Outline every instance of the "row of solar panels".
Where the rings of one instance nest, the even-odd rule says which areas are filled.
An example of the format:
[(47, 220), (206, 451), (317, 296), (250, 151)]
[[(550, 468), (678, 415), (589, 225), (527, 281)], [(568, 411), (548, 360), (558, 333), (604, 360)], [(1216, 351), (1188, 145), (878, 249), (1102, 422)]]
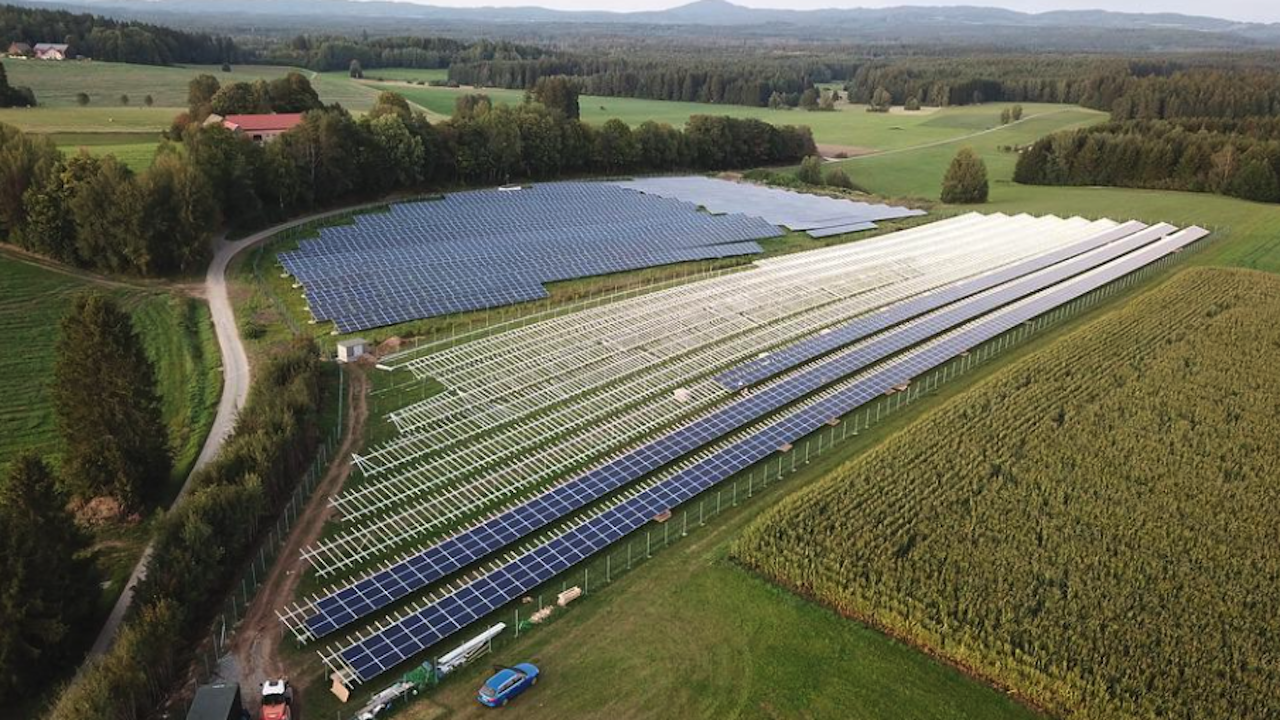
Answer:
[(353, 225), (323, 229), (319, 238), (302, 241), (298, 250), (280, 254), (282, 265), (303, 285), (311, 312), (317, 320), (332, 320), (343, 333), (421, 318), (489, 308), (545, 298), (545, 283), (683, 262), (742, 256), (762, 252), (757, 240), (779, 236), (780, 229), (758, 218), (741, 215), (712, 216), (691, 204), (648, 196), (605, 183), (552, 183), (514, 192), (480, 191), (461, 193), (439, 200), (396, 205), (389, 214), (356, 216)]
[(695, 203), (717, 213), (743, 213), (757, 215), (776, 225), (784, 226), (795, 231), (805, 231), (815, 239), (875, 229), (875, 222), (925, 215), (925, 211), (882, 204), (867, 203), (698, 176), (645, 178), (617, 183), (622, 187), (653, 195)]
[(809, 387), (856, 375), (836, 386), (837, 391), (752, 430), (645, 490), (539, 544), (516, 553), (513, 559), (495, 563), (474, 579), (326, 657), (326, 662), (353, 682), (366, 682), (522, 595), (643, 525), (653, 516), (675, 506), (815, 430), (885, 392), (983, 342), (1157, 260), (1207, 235), (1197, 227), (1168, 236), (1168, 226), (1158, 226), (981, 294), (875, 336), (829, 361), (816, 378), (808, 372), (751, 395), (725, 418), (760, 417), (756, 410), (773, 407), (790, 382)]

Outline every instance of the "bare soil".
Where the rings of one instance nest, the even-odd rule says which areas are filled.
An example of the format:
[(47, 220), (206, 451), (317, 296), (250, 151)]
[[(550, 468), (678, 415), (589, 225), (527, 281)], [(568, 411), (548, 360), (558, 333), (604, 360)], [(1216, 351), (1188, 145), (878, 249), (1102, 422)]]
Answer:
[(319, 538), (333, 510), (328, 499), (339, 491), (349, 476), (351, 468), (350, 458), (363, 441), (367, 412), (368, 379), (363, 369), (352, 368), (348, 374), (347, 397), (348, 414), (342, 444), (335, 453), (333, 461), (279, 552), (278, 559), (247, 611), (243, 622), (233, 638), (229, 651), (239, 670), (241, 688), (257, 688), (268, 678), (289, 677), (294, 693), (295, 712), (301, 716), (306, 692), (317, 680), (313, 673), (304, 673), (284, 662), (279, 652), (284, 632), (275, 612), (293, 600), (306, 566), (299, 551)]

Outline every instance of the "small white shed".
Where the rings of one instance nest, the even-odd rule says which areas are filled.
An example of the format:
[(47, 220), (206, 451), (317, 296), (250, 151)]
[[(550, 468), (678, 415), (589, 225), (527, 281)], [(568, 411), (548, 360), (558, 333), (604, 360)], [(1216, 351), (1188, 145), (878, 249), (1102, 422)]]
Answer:
[(367, 342), (362, 338), (354, 338), (337, 342), (337, 361), (344, 363), (354, 362), (365, 354)]

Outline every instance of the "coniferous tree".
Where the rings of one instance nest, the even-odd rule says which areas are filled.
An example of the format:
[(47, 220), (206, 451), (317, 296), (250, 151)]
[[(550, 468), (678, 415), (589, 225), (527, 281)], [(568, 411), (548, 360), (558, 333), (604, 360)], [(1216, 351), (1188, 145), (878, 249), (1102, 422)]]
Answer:
[(79, 627), (92, 612), (97, 594), (95, 572), (83, 555), (87, 545), (55, 487), (54, 477), (42, 459), (32, 453), (21, 454), (11, 462), (6, 478), (0, 478), (0, 568), (0, 658), (0, 705), (20, 697), (31, 685), (46, 681), (72, 660), (71, 654), (82, 635)]
[(943, 202), (953, 204), (969, 204), (984, 203), (988, 200), (989, 186), (985, 164), (973, 149), (967, 147), (961, 149), (953, 160), (944, 178), (941, 196)]
[(172, 464), (167, 431), (162, 418), (160, 401), (155, 388), (155, 371), (129, 315), (111, 298), (98, 292), (86, 292), (76, 297), (62, 322), (56, 347), (52, 397), (64, 447), (62, 482), (69, 495), (83, 500), (99, 496), (113, 496), (125, 509), (136, 510), (159, 492), (170, 476)]

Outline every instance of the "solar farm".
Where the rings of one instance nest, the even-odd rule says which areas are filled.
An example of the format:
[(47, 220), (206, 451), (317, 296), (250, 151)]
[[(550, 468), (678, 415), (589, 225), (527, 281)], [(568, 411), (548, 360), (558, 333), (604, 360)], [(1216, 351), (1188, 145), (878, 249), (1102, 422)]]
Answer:
[[(1189, 246), (1208, 231), (1162, 224), (971, 213), (859, 242), (757, 261), (748, 269), (578, 311), (441, 350), (413, 351), (382, 360), (388, 368), (440, 382), (446, 390), (389, 412), (397, 436), (355, 457), (356, 474), (331, 502), (338, 513), (333, 530), (302, 552), (326, 588), (278, 613), (298, 642), (315, 645), (325, 664), (347, 687), (366, 683), (410, 661), (420, 661), (469, 637), (469, 628), (680, 505), (840, 418), (982, 344)], [(768, 229), (826, 211), (761, 211)], [(600, 184), (590, 190), (643, 201), (647, 212), (654, 196)], [(686, 195), (662, 204), (690, 215), (698, 212)], [(579, 193), (582, 184), (564, 184), (553, 192)], [(846, 228), (853, 216), (828, 216)], [(743, 214), (744, 229), (758, 221)]]
[[(460, 192), (439, 199), (391, 205), (389, 213), (358, 215), (353, 225), (324, 228), (318, 238), (303, 241), (297, 250), (279, 255), (286, 272), (302, 285), (314, 320), (334, 322), (339, 333), (347, 333), (414, 320), (547, 298), (546, 283), (686, 262), (753, 255), (763, 252), (757, 241), (782, 236), (781, 225), (823, 237), (874, 229), (874, 222), (922, 215), (923, 211), (780, 191), (705, 178), (665, 178), (636, 183), (558, 182), (527, 187)], [(723, 198), (739, 195), (748, 202), (726, 203)], [(770, 209), (763, 218), (757, 214), (761, 207)]]

